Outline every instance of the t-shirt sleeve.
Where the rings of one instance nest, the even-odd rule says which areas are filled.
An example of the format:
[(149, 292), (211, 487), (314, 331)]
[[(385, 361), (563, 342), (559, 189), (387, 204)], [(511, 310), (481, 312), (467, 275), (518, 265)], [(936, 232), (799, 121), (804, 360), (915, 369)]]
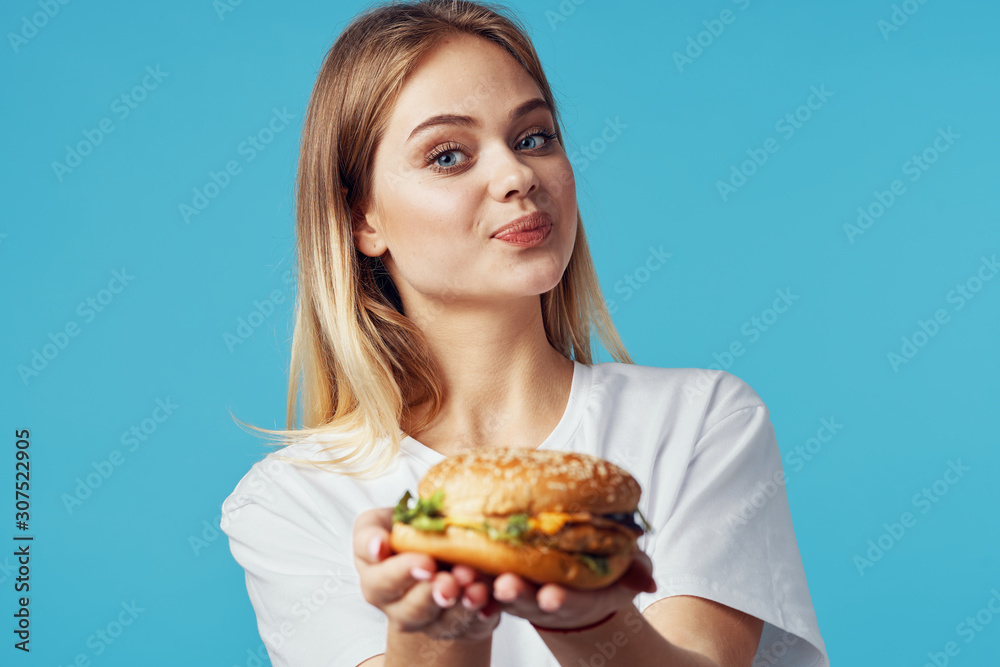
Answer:
[(369, 658), (385, 652), (386, 622), (383, 613), (363, 599), (351, 552), (353, 517), (323, 516), (306, 492), (285, 479), (279, 484), (267, 479), (258, 493), (244, 493), (239, 486), (224, 504), (221, 526), (228, 536), (233, 557), (244, 568), (247, 591), (256, 615), (259, 632), (274, 667), (354, 667)]
[(662, 597), (689, 595), (710, 599), (762, 619), (765, 623), (754, 664), (772, 667), (824, 667), (829, 664), (813, 608), (793, 528), (785, 487), (780, 453), (766, 406), (759, 403), (736, 409), (709, 426), (692, 447), (686, 470), (681, 475), (654, 467), (649, 510), (654, 533), (646, 538), (645, 549), (653, 562), (653, 573), (659, 589), (653, 594), (640, 594), (637, 601), (640, 611)]

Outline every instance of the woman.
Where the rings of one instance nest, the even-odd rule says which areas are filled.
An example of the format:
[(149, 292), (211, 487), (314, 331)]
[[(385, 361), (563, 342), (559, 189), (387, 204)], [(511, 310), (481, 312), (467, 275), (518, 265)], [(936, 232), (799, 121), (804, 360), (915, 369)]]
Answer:
[[(293, 443), (254, 466), (223, 505), (223, 522), (235, 559), (243, 566), (260, 633), (275, 665), (783, 665), (828, 665), (808, 592), (783, 488), (744, 511), (759, 482), (769, 482), (782, 466), (766, 408), (749, 386), (723, 372), (633, 366), (621, 344), (602, 300), (577, 208), (573, 173), (564, 149), (553, 97), (534, 49), (516, 22), (483, 5), (451, 1), (402, 4), (368, 10), (346, 28), (327, 56), (312, 95), (303, 133), (297, 204), (299, 280), (288, 411), (289, 426), (295, 424), (300, 390), (304, 428), (283, 433)], [(587, 592), (531, 584), (511, 573), (489, 578), (460, 565), (446, 570), (421, 553), (393, 554), (388, 545), (392, 506), (435, 463), (450, 455), (483, 447), (573, 450), (622, 461), (644, 487), (641, 508), (654, 528), (625, 578), (609, 588)], [(589, 344), (592, 321), (619, 363), (592, 365)]]

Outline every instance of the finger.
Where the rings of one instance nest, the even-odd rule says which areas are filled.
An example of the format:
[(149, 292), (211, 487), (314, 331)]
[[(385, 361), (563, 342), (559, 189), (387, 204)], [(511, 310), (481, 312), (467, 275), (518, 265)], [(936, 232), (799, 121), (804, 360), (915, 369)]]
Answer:
[(484, 582), (474, 582), (465, 588), (461, 600), (463, 607), (468, 610), (473, 611), (482, 610), (490, 599), (490, 587)]
[(539, 589), (535, 597), (538, 608), (543, 612), (549, 614), (555, 614), (561, 612), (560, 616), (574, 616), (582, 612), (586, 612), (595, 608), (614, 607), (634, 598), (634, 592), (630, 589), (620, 586), (616, 583), (605, 588), (593, 590), (579, 590), (567, 588), (557, 584), (546, 584)]
[(384, 606), (383, 610), (385, 614), (405, 632), (413, 631), (429, 625), (439, 619), (443, 612), (433, 598), (433, 586), (431, 582), (419, 582), (413, 586), (400, 598)]
[[(556, 584), (547, 584), (541, 587), (536, 596), (537, 611), (528, 617), (531, 621), (533, 616), (536, 621), (547, 627), (581, 627), (605, 617), (608, 613), (629, 604), (634, 598), (636, 594), (634, 590), (615, 583), (605, 588), (594, 590), (579, 590), (567, 588)], [(510, 610), (517, 615), (521, 615), (523, 607)]]
[[(494, 628), (499, 621), (498, 614), (480, 618), (477, 615), (479, 608), (470, 609), (458, 604), (457, 598), (448, 596), (461, 594), (461, 589), (450, 573), (438, 572), (432, 582), (417, 585), (398, 601), (387, 607), (387, 613), (407, 631), (418, 630), (432, 636), (445, 631), (449, 637), (462, 636), (468, 633), (478, 636), (487, 636), (489, 628)], [(473, 598), (478, 597), (481, 604), (489, 600), (488, 590), (483, 582), (473, 582), (472, 587)]]
[(453, 574), (448, 572), (438, 572), (434, 577), (432, 584), (432, 597), (435, 603), (442, 609), (449, 609), (456, 604), (462, 591), (461, 586), (457, 583)]
[(468, 566), (462, 565), (454, 565), (451, 570), (451, 572), (459, 586), (465, 587), (480, 578), (480, 573), (476, 570)]
[(428, 584), (427, 594), (431, 593), (429, 583), (435, 575), (435, 561), (427, 555), (414, 553), (402, 553), (390, 557), (379, 563), (359, 567), (358, 571), (362, 590), (367, 601), (379, 607), (398, 601), (411, 589), (418, 584)]
[(567, 600), (569, 593), (566, 588), (555, 584), (546, 584), (539, 589), (536, 595), (536, 601), (538, 606), (541, 611), (549, 613), (557, 611), (563, 607)]
[(389, 545), (389, 535), (391, 530), (392, 508), (379, 508), (361, 512), (355, 520), (353, 531), (354, 558), (366, 563), (377, 563), (391, 555), (391, 549)]
[(536, 587), (517, 575), (510, 573), (505, 573), (500, 575), (494, 580), (493, 587), (493, 595), (497, 601), (506, 604), (511, 604), (523, 599), (533, 599)]

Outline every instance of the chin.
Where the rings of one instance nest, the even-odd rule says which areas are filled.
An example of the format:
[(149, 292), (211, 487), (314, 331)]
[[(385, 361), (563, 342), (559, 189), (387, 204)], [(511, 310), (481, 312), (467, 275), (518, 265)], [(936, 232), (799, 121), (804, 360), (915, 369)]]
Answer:
[(558, 275), (554, 276), (550, 274), (533, 281), (528, 285), (526, 285), (524, 291), (527, 295), (536, 296), (542, 295), (555, 289), (560, 284), (562, 277), (562, 272)]

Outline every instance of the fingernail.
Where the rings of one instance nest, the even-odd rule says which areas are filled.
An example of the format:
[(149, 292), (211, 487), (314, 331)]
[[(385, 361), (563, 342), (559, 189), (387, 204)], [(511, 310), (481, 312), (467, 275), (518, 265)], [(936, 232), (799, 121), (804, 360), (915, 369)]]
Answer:
[(497, 587), (494, 592), (494, 596), (497, 600), (502, 601), (508, 601), (512, 600), (515, 596), (514, 591), (507, 587)]
[(371, 560), (378, 562), (380, 560), (381, 542), (381, 537), (376, 535), (369, 541), (368, 549)]
[(426, 581), (431, 579), (433, 575), (431, 572), (425, 569), (417, 567), (412, 568), (410, 573), (412, 578), (421, 581)]
[(448, 608), (453, 607), (456, 601), (454, 598), (448, 599), (444, 598), (443, 594), (439, 590), (435, 589), (432, 592), (432, 597), (439, 607), (444, 608)]
[(491, 615), (486, 613), (485, 614), (483, 610), (479, 610), (477, 613), (477, 617), (479, 620), (484, 622), (489, 620), (491, 617)]
[(470, 610), (474, 607), (474, 603), (467, 596), (463, 596), (461, 600), (462, 604), (465, 609)]

